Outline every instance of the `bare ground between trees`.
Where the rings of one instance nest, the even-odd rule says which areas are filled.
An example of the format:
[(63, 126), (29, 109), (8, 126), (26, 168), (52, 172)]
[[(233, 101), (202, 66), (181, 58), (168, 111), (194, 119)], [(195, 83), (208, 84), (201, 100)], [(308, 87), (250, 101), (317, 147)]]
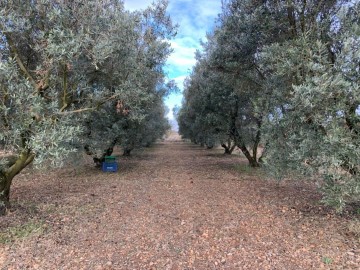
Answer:
[(88, 163), (77, 169), (65, 169), (42, 174), (24, 173), (15, 179), (12, 195), (13, 211), (1, 219), (0, 269), (359, 269), (360, 262), (359, 239), (348, 231), (349, 218), (335, 215), (331, 210), (323, 207), (318, 203), (319, 195), (311, 185), (289, 182), (278, 183), (265, 180), (261, 172), (248, 169), (245, 161), (236, 156), (223, 156), (220, 150), (207, 150), (180, 141), (173, 137), (168, 140), (128, 158), (120, 158), (120, 170), (116, 173), (103, 173)]

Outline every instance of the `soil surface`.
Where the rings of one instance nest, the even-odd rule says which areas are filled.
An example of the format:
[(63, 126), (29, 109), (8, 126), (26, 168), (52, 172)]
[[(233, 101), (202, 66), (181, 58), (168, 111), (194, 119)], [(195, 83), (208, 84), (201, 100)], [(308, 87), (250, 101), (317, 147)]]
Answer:
[(261, 171), (248, 168), (245, 159), (238, 155), (224, 156), (221, 149), (208, 150), (182, 141), (175, 135), (151, 148), (135, 152), (132, 157), (119, 157), (119, 171), (115, 173), (103, 173), (89, 162), (75, 168), (63, 169), (40, 174), (28, 171), (18, 176), (14, 181), (12, 196), (13, 209), (6, 217), (0, 217), (0, 269), (170, 269), (360, 269), (359, 238), (348, 230), (348, 224), (355, 217), (335, 215), (333, 211), (319, 204), (320, 196), (311, 184), (290, 181), (278, 183), (267, 179)]

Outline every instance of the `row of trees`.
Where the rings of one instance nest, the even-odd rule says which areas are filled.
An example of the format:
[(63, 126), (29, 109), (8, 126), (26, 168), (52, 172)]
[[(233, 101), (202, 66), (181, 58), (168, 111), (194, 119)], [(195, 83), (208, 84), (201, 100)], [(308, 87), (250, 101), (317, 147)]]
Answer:
[(348, 203), (360, 202), (360, 15), (360, 5), (359, 1), (337, 0), (326, 1), (308, 0), (232, 0), (224, 4), (222, 13), (219, 17), (216, 28), (213, 33), (209, 34), (201, 52), (197, 53), (197, 63), (185, 84), (185, 96), (182, 108), (178, 114), (180, 133), (195, 142), (209, 145), (220, 144), (229, 152), (233, 144), (239, 147), (249, 161), (250, 165), (256, 167), (262, 163), (277, 177), (302, 175), (317, 181), (323, 190), (324, 201), (340, 210)]
[(169, 41), (174, 35), (175, 29), (166, 13), (167, 1), (159, 1), (143, 11), (130, 12), (125, 10), (122, 1), (114, 0), (40, 0), (28, 1), (12, 0), (0, 2), (0, 142), (1, 146), (0, 165), (0, 214), (4, 214), (9, 204), (10, 189), (13, 178), (29, 164), (59, 166), (79, 152), (85, 151), (94, 156), (94, 161), (101, 161), (104, 155), (112, 152), (112, 148), (117, 144), (123, 147), (125, 154), (129, 154), (135, 146), (147, 146), (163, 135), (169, 127), (162, 98), (175, 88), (172, 83), (165, 83), (164, 64), (171, 51)]

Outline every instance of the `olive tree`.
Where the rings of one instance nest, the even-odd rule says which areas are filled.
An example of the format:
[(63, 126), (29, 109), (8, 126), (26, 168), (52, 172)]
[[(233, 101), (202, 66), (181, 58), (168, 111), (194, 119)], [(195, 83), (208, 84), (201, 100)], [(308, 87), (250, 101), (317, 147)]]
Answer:
[(205, 55), (198, 55), (198, 64), (194, 69), (185, 86), (184, 102), (178, 116), (180, 131), (184, 138), (188, 138), (195, 142), (204, 143), (210, 148), (216, 145), (221, 145), (225, 150), (225, 154), (231, 154), (235, 147), (231, 134), (231, 110), (228, 108), (235, 106), (231, 95), (233, 88), (226, 80), (223, 75), (210, 69)]
[(126, 12), (121, 1), (113, 0), (69, 1), (65, 0), (53, 1), (38, 0), (34, 1), (12, 1), (0, 1), (0, 123), (1, 127), (0, 136), (2, 151), (0, 166), (0, 213), (4, 214), (9, 203), (10, 188), (13, 178), (29, 164), (41, 165), (45, 163), (54, 166), (59, 166), (73, 153), (86, 143), (89, 122), (93, 121), (88, 114), (104, 107), (116, 110), (114, 103), (134, 107), (138, 98), (148, 96), (151, 86), (144, 87), (144, 81), (154, 81), (163, 76), (161, 66), (170, 52), (169, 44), (164, 39), (171, 36), (173, 30), (170, 19), (165, 15), (166, 1), (159, 2), (143, 12)]
[[(265, 147), (267, 169), (279, 178), (288, 174), (292, 176), (301, 175), (317, 181), (323, 191), (324, 201), (340, 210), (348, 203), (358, 203), (360, 198), (359, 159), (360, 92), (359, 87), (359, 13), (360, 5), (357, 1), (337, 0), (326, 1), (304, 0), (281, 1), (233, 0), (226, 3), (213, 36), (206, 44), (205, 51), (207, 66), (202, 65), (206, 72), (215, 71), (223, 75), (226, 81), (233, 89), (230, 96), (237, 106), (227, 108), (234, 111), (232, 133), (237, 144), (248, 158), (250, 163), (257, 165), (256, 150), (251, 154), (247, 147), (255, 149), (260, 141)], [(196, 121), (206, 123), (200, 112), (190, 101), (198, 98), (185, 99), (184, 106), (178, 118), (187, 136), (194, 136), (197, 131)], [(198, 96), (208, 104), (203, 93), (208, 91), (217, 94), (220, 88), (209, 91), (216, 82), (206, 79), (207, 85), (196, 84), (197, 78), (203, 73), (195, 70), (196, 75), (190, 76), (190, 81), (200, 89), (196, 91), (189, 88), (188, 92)], [(222, 115), (221, 110), (215, 111)]]
[[(266, 114), (267, 99), (263, 98), (265, 94), (264, 82), (266, 78), (259, 64), (258, 53), (259, 49), (263, 44), (272, 40), (272, 33), (267, 32), (271, 27), (264, 24), (263, 13), (264, 9), (260, 2), (252, 1), (233, 1), (224, 7), (224, 13), (220, 18), (220, 24), (213, 34), (208, 36), (207, 43), (204, 43), (204, 56), (206, 63), (202, 69), (211, 74), (209, 79), (199, 86), (211, 92), (210, 96), (212, 103), (211, 107), (215, 116), (221, 116), (226, 119), (220, 121), (225, 124), (225, 132), (238, 148), (239, 147), (253, 167), (259, 166), (258, 148), (261, 142), (261, 129), (263, 118)], [(203, 124), (207, 118), (210, 122), (216, 123), (205, 116), (204, 120), (199, 119)], [(279, 31), (280, 25), (273, 30)], [(196, 76), (191, 76), (192, 81)], [(225, 143), (221, 143), (228, 149)]]
[(360, 201), (360, 184), (359, 171), (360, 157), (359, 153), (360, 142), (359, 138), (360, 124), (359, 106), (360, 102), (359, 72), (360, 56), (360, 22), (359, 18), (360, 4), (338, 5), (324, 6), (312, 20), (306, 20), (303, 25), (303, 29), (297, 27), (297, 36), (290, 41), (269, 46), (262, 52), (263, 65), (269, 68), (270, 78), (268, 87), (274, 87), (274, 94), (272, 98), (273, 107), (267, 121), (264, 131), (269, 141), (269, 155), (267, 159), (268, 168), (278, 177), (296, 173), (317, 181), (324, 193), (324, 202), (341, 211), (346, 204)]
[[(128, 81), (124, 92), (117, 95), (116, 99), (107, 106), (103, 106), (101, 110), (91, 113), (86, 122), (87, 129), (86, 148), (87, 153), (93, 155), (96, 162), (103, 162), (105, 155), (111, 154), (114, 145), (122, 146), (125, 155), (129, 155), (133, 148), (145, 145), (149, 145), (162, 136), (168, 126), (163, 109), (163, 98), (173, 91), (177, 90), (176, 86), (173, 81), (165, 83), (165, 74), (163, 70), (167, 57), (172, 51), (168, 40), (173, 37), (175, 28), (166, 14), (166, 3), (160, 3), (135, 14), (139, 23), (136, 28), (136, 34), (130, 37), (120, 34), (114, 42), (118, 48), (119, 54), (117, 58), (109, 59), (106, 64), (117, 71), (117, 75), (109, 79), (117, 86), (125, 77)], [(125, 61), (124, 55), (128, 55), (133, 52), (133, 62)], [(110, 80), (102, 77), (108, 84)], [(128, 52), (123, 52), (124, 48)], [(130, 46), (131, 52), (127, 47)]]

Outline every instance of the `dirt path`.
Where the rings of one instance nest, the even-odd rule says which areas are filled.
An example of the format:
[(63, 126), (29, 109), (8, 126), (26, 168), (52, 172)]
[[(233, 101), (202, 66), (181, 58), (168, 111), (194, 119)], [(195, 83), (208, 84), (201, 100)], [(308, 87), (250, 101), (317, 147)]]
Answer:
[(227, 157), (222, 155), (220, 150), (207, 150), (180, 141), (173, 137), (168, 140), (142, 152), (137, 152), (132, 158), (120, 158), (120, 171), (115, 174), (105, 174), (88, 165), (76, 171), (62, 170), (44, 175), (22, 174), (16, 181), (13, 193), (13, 201), (17, 202), (14, 212), (0, 220), (2, 228), (16, 226), (21, 222), (37, 228), (39, 232), (11, 243), (0, 244), (0, 269), (358, 269), (360, 262), (359, 240), (347, 232), (347, 220), (333, 215), (331, 211), (314, 205), (318, 196), (310, 186), (305, 187), (290, 183), (283, 183), (278, 187), (275, 182), (262, 180), (260, 172), (253, 172), (236, 156)]

